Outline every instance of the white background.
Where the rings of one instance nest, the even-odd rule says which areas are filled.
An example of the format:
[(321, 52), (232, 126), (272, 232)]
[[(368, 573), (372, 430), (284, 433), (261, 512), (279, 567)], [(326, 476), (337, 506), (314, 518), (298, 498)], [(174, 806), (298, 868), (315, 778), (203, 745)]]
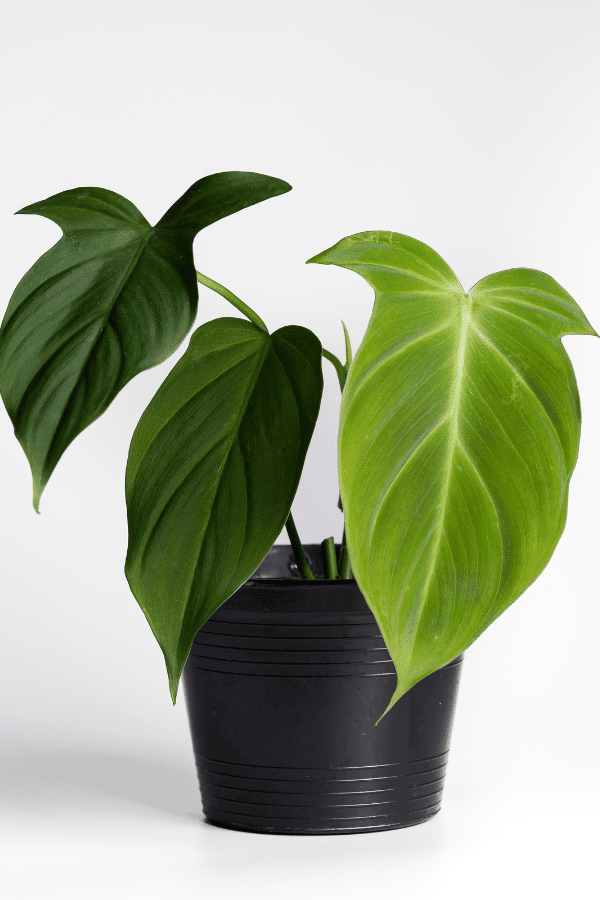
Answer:
[[(359, 277), (340, 269), (304, 265), (305, 260), (350, 233), (378, 228), (407, 233), (435, 247), (468, 288), (487, 273), (520, 265), (546, 270), (568, 289), (600, 330), (599, 7), (595, 0), (362, 0), (113, 2), (4, 0), (1, 33), (3, 160), (0, 208), (2, 305), (26, 270), (60, 235), (55, 225), (38, 217), (11, 217), (22, 206), (77, 185), (97, 185), (123, 193), (153, 222), (198, 178), (232, 168), (284, 177), (295, 190), (214, 225), (195, 241), (196, 266), (243, 297), (272, 328), (291, 323), (307, 325), (336, 353), (343, 353), (342, 317), (357, 347), (370, 314), (372, 291)], [(564, 537), (544, 574), (466, 653), (442, 813), (425, 825), (387, 833), (333, 837), (258, 836), (213, 828), (202, 820), (183, 701), (171, 708), (162, 657), (122, 575), (127, 533), (122, 483), (129, 441), (138, 418), (179, 355), (137, 378), (63, 456), (43, 496), (40, 517), (32, 511), (29, 468), (4, 409), (0, 413), (2, 586), (0, 654), (0, 879), (6, 898), (273, 898), (399, 896), (408, 898), (597, 897), (600, 820), (598, 668), (600, 515), (600, 345), (593, 337), (564, 339), (577, 373), (583, 409), (582, 441)], [(338, 389), (332, 368), (327, 366), (324, 404), (293, 513), (305, 542), (340, 534), (335, 454)], [(201, 288), (199, 322), (236, 312), (218, 297)]]

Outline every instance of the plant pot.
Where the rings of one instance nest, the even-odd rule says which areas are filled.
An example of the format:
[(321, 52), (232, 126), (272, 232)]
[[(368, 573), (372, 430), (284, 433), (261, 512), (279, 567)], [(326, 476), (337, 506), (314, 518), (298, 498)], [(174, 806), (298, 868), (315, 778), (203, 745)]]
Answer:
[[(205, 817), (212, 823), (236, 829), (274, 833), (313, 834), (351, 833), (393, 829), (423, 822), (439, 812), (462, 657), (418, 682), (374, 728), (396, 686), (396, 673), (373, 615), (354, 581), (299, 580), (290, 547), (274, 546), (253, 577), (213, 614), (197, 634), (182, 676)], [(321, 546), (309, 544), (305, 549), (314, 571), (322, 571)]]

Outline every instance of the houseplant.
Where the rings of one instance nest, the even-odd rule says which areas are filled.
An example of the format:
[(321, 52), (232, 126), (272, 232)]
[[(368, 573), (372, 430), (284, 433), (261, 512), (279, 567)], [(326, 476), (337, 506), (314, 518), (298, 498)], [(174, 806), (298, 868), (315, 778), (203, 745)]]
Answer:
[[(429, 755), (410, 744), (441, 690), (447, 715), (429, 746), (446, 747), (461, 653), (535, 580), (549, 560), (565, 525), (568, 486), (579, 446), (580, 412), (575, 376), (560, 339), (566, 334), (596, 334), (575, 301), (548, 275), (529, 269), (511, 269), (485, 278), (466, 293), (442, 258), (420, 241), (391, 232), (366, 232), (346, 238), (308, 262), (343, 266), (362, 275), (376, 291), (368, 329), (354, 359), (342, 364), (309, 329), (289, 325), (270, 334), (261, 318), (230, 292), (198, 272), (196, 278), (231, 301), (249, 319), (221, 318), (202, 325), (142, 416), (132, 438), (126, 474), (129, 538), (125, 575), (164, 653), (173, 701), (192, 645), (204, 662), (186, 666), (193, 728), (200, 722), (199, 753), (205, 788), (224, 802), (213, 820), (267, 831), (354, 831), (420, 822), (438, 809), (445, 751)], [(104, 191), (67, 192), (23, 210), (48, 215), (65, 229), (64, 239), (34, 266), (15, 291), (0, 331), (0, 392), (33, 468), (35, 504), (64, 447), (106, 407), (130, 377), (169, 354), (189, 330), (195, 307), (191, 242), (198, 228), (230, 212), (290, 188), (285, 183), (246, 173), (226, 173), (199, 181), (152, 230), (128, 201)], [(338, 710), (332, 697), (318, 728), (338, 713), (332, 733), (314, 736), (304, 767), (297, 754), (307, 731), (286, 735), (286, 728), (263, 735), (264, 759), (235, 760), (251, 728), (260, 733), (274, 693), (260, 706), (261, 688), (246, 695), (248, 680), (265, 684), (265, 665), (292, 665), (286, 652), (324, 655), (323, 625), (373, 626), (379, 629), (359, 636), (376, 643), (358, 645), (348, 630), (325, 638), (343, 653), (357, 651), (369, 665), (390, 665), (396, 685), (386, 707), (370, 693), (349, 710)], [(346, 524), (339, 556), (331, 538), (325, 540), (313, 572), (289, 514), (321, 403), (323, 355), (335, 365), (343, 392), (339, 441), (340, 502)], [(304, 673), (281, 671), (275, 709), (291, 731), (298, 718), (310, 723), (311, 702), (299, 689), (310, 682), (323, 699), (327, 682), (348, 683), (337, 670), (333, 678)], [(387, 774), (387, 813), (365, 820), (347, 797), (373, 794), (368, 768)], [(400, 756), (382, 763), (378, 736), (359, 749), (334, 737), (354, 715), (357, 725), (352, 740), (388, 732)], [(115, 285), (91, 341), (85, 312), (98, 293), (98, 257), (101, 287)], [(168, 314), (142, 317), (147, 332), (141, 337), (140, 306), (150, 287), (161, 295)], [(286, 524), (300, 579), (281, 578), (290, 550), (270, 548)], [(83, 251), (89, 277), (63, 288), (60, 279)], [(119, 347), (110, 328), (132, 343), (132, 362), (113, 363)], [(226, 757), (207, 759), (204, 737), (211, 730)], [(116, 276), (107, 262), (123, 246), (130, 249)], [(230, 697), (239, 719), (223, 724), (222, 705)], [(219, 680), (191, 670), (231, 665)], [(72, 358), (85, 362), (74, 385)], [(273, 638), (283, 644), (266, 648), (259, 642)], [(316, 618), (306, 625), (303, 603)], [(298, 665), (319, 666), (305, 655)], [(67, 323), (61, 311), (77, 308)], [(257, 659), (263, 651), (284, 656)], [(339, 666), (357, 665), (345, 656)]]

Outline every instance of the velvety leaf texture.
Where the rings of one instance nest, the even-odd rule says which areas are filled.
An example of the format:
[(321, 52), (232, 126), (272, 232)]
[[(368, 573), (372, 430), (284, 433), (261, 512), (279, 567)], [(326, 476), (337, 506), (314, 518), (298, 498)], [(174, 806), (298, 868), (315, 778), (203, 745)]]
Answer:
[(256, 173), (226, 172), (205, 177), (193, 185), (153, 228), (130, 201), (108, 190), (93, 187), (68, 190), (22, 209), (20, 213), (44, 215), (60, 226), (64, 237), (35, 263), (16, 288), (0, 327), (0, 393), (32, 468), (36, 510), (42, 491), (62, 454), (77, 435), (106, 410), (119, 391), (137, 374), (165, 360), (179, 345), (192, 326), (197, 311), (198, 291), (192, 252), (192, 240), (201, 229), (241, 209), (290, 190), (288, 183)]
[(129, 541), (125, 571), (130, 585), (165, 655), (172, 696), (175, 700), (180, 675), (196, 633), (213, 612), (255, 571), (280, 533), (289, 514), (319, 410), (323, 385), (320, 342), (312, 332), (299, 326), (283, 327), (271, 335), (244, 319), (224, 318), (208, 322), (196, 330), (186, 351), (146, 409), (132, 437), (126, 475)]
[(351, 366), (343, 397), (339, 443), (339, 474), (350, 559), (358, 583), (376, 617), (398, 673), (398, 684), (388, 709), (417, 681), (455, 659), (540, 575), (552, 555), (566, 522), (568, 483), (575, 465), (580, 435), (580, 406), (574, 372), (560, 338), (567, 334), (596, 334), (579, 307), (561, 286), (544, 272), (515, 268), (488, 276), (466, 294), (451, 269), (429, 246), (406, 236), (388, 232), (367, 232), (349, 237), (309, 261), (338, 265), (361, 274), (375, 290), (375, 304), (365, 337)]

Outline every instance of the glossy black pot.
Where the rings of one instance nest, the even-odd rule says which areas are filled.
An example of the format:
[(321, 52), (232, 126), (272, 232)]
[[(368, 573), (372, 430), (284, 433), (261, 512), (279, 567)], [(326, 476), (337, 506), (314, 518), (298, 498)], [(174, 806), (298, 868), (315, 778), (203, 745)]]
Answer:
[[(275, 833), (313, 834), (362, 832), (391, 829), (421, 823), (439, 812), (462, 657), (417, 683), (374, 728), (396, 686), (395, 671), (375, 619), (354, 581), (309, 581), (298, 579), (290, 546), (274, 546), (253, 577), (213, 614), (197, 635), (182, 676), (205, 817), (214, 823), (236, 829)], [(321, 571), (321, 546), (309, 544), (305, 549), (315, 571)]]

